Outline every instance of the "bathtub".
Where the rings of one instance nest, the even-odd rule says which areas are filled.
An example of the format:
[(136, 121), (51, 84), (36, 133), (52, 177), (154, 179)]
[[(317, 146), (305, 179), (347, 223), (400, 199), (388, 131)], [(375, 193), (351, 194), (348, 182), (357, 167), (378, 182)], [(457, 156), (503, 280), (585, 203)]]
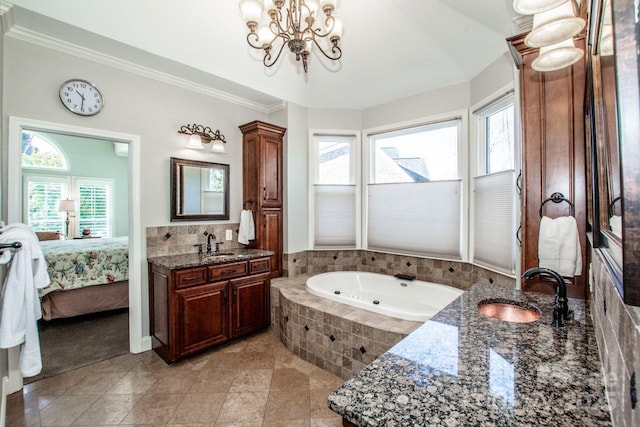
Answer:
[(325, 273), (310, 277), (306, 282), (306, 290), (312, 294), (335, 301), (382, 314), (402, 319), (416, 321), (426, 321), (451, 302), (461, 295), (464, 291), (449, 286), (416, 280), (403, 280), (392, 276), (367, 272), (346, 271)]

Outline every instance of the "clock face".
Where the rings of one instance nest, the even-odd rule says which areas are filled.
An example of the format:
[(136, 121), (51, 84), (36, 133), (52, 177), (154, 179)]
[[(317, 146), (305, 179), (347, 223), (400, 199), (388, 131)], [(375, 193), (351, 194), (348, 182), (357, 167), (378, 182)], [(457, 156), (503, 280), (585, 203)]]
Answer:
[(59, 95), (64, 106), (72, 112), (84, 116), (89, 116), (97, 114), (102, 110), (104, 103), (102, 95), (98, 89), (92, 84), (84, 80), (78, 79), (67, 80), (60, 88)]

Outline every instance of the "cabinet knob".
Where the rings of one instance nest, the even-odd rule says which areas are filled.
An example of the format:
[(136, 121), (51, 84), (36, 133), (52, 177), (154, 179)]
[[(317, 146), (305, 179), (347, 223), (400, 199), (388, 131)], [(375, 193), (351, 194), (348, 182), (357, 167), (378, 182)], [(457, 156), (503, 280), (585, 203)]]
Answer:
[(266, 195), (266, 187), (263, 187), (263, 200), (266, 200), (267, 196)]

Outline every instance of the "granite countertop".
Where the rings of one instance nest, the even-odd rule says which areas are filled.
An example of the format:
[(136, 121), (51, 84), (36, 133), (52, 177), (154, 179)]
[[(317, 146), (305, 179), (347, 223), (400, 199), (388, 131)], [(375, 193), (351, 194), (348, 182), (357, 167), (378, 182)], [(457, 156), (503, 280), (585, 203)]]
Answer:
[[(611, 425), (608, 403), (605, 394), (597, 347), (587, 301), (569, 299), (569, 306), (575, 317), (562, 328), (550, 327), (554, 296), (535, 293), (525, 293), (489, 285), (477, 284), (352, 378), (329, 396), (329, 408), (357, 426), (534, 426), (545, 425), (598, 426)], [(543, 317), (532, 323), (511, 323), (486, 317), (478, 312), (477, 304), (484, 299), (507, 299), (538, 307)]]
[(198, 255), (197, 253), (173, 255), (153, 257), (147, 258), (148, 262), (171, 270), (208, 265), (265, 257), (275, 254), (271, 251), (258, 249), (249, 249), (240, 248), (221, 251), (222, 255), (214, 256)]

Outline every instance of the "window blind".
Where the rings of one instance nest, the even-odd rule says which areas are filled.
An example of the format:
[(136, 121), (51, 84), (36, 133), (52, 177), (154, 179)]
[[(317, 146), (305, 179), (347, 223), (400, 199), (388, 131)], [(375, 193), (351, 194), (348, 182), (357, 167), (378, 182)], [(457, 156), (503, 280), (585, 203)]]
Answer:
[(514, 274), (515, 270), (514, 258), (515, 234), (515, 171), (508, 170), (501, 172), (474, 178), (474, 262), (483, 265), (487, 266), (508, 274)]
[(86, 228), (90, 229), (92, 236), (110, 237), (109, 208), (109, 185), (105, 183), (93, 183), (79, 182), (78, 187), (80, 201), (79, 208), (79, 230), (81, 231)]
[(329, 246), (340, 246), (355, 247), (356, 243), (356, 185), (314, 185), (314, 192), (315, 225), (314, 230), (314, 247)]
[(64, 221), (57, 209), (61, 199), (64, 187), (62, 182), (29, 181), (27, 185), (27, 224), (36, 231), (64, 231)]
[(397, 251), (450, 258), (461, 258), (461, 180), (449, 180), (412, 183), (382, 184), (369, 184), (368, 189), (368, 249)]

